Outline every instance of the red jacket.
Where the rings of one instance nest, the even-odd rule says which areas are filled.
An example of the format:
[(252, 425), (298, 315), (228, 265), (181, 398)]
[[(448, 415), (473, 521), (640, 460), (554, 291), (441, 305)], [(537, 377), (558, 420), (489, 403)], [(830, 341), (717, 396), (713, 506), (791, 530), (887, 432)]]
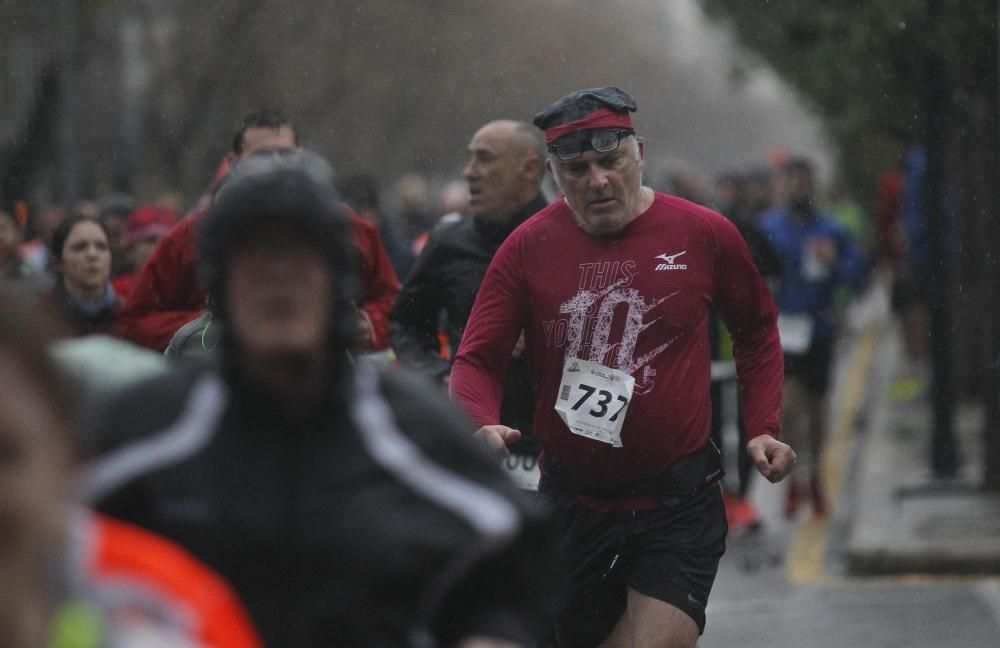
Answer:
[(882, 176), (879, 181), (873, 210), (876, 221), (876, 252), (878, 260), (898, 270), (906, 256), (904, 235), (902, 229), (902, 217), (905, 176), (901, 169), (896, 168)]
[[(200, 315), (204, 309), (207, 296), (198, 272), (199, 260), (196, 241), (196, 228), (206, 213), (202, 210), (182, 221), (160, 240), (151, 257), (136, 277), (132, 291), (119, 317), (123, 337), (153, 350), (163, 351), (179, 328)], [(375, 338), (369, 350), (388, 349), (389, 312), (400, 289), (400, 284), (375, 226), (363, 220), (344, 205), (347, 210), (355, 244), (360, 252), (359, 280), (361, 291), (360, 307), (368, 316), (374, 328)]]
[(132, 291), (133, 286), (137, 276), (137, 272), (129, 272), (116, 276), (111, 279), (112, 285), (115, 291), (123, 302), (127, 300)]

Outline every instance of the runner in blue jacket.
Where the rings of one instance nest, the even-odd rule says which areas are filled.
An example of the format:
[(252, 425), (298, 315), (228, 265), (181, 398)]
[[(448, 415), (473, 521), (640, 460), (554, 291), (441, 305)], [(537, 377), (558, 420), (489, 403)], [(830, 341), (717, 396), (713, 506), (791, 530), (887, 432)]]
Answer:
[[(815, 182), (812, 164), (806, 159), (794, 159), (787, 164), (788, 204), (765, 214), (760, 221), (760, 228), (770, 239), (782, 260), (782, 269), (775, 296), (779, 311), (779, 326), (785, 358), (785, 383), (783, 393), (783, 428), (795, 439), (805, 414), (808, 444), (811, 448), (812, 470), (802, 465), (800, 475), (806, 476), (816, 515), (826, 515), (827, 504), (818, 471), (825, 430), (824, 401), (827, 393), (838, 319), (836, 299), (839, 288), (859, 289), (868, 276), (868, 262), (854, 241), (833, 217), (819, 211), (815, 205)], [(796, 513), (802, 487), (792, 481), (787, 492), (785, 512), (789, 517)]]

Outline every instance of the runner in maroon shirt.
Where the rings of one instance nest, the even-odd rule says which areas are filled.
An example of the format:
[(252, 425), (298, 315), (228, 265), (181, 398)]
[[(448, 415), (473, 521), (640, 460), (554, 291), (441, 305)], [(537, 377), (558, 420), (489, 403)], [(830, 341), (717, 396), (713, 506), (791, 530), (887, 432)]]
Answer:
[(774, 303), (736, 226), (715, 212), (641, 185), (644, 145), (635, 137), (630, 115), (637, 107), (631, 96), (616, 88), (597, 88), (568, 94), (538, 115), (533, 123), (547, 133), (548, 163), (565, 195), (518, 228), (499, 249), (484, 279), (453, 368), (450, 390), (481, 427), (476, 434), (501, 454), (520, 434), (498, 420), (501, 386), (513, 346), (523, 328), (536, 392), (535, 431), (542, 448), (542, 490), (563, 518), (572, 573), (565, 608), (555, 624), (559, 646), (694, 646), (705, 622), (704, 611), (726, 536), (725, 514), (718, 482), (722, 472), (717, 450), (710, 442), (710, 401), (709, 310), (715, 306), (732, 334), (750, 455), (764, 477), (777, 482), (794, 468), (795, 452), (779, 440), (783, 364)]

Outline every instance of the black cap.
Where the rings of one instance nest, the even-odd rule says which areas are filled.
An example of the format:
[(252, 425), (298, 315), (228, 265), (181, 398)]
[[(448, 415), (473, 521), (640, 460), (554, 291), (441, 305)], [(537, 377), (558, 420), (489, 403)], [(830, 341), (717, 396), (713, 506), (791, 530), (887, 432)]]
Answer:
[(221, 194), (249, 178), (283, 169), (289, 169), (303, 172), (314, 182), (335, 192), (335, 176), (333, 168), (325, 158), (307, 149), (290, 149), (281, 151), (262, 150), (236, 161), (227, 175), (223, 179), (216, 193)]
[(638, 109), (635, 99), (623, 90), (612, 86), (584, 89), (573, 92), (555, 101), (534, 117), (533, 124), (541, 130), (546, 130), (550, 128), (582, 119), (599, 109), (607, 109), (617, 112), (634, 112)]
[(137, 204), (135, 200), (131, 195), (123, 193), (111, 193), (102, 198), (98, 203), (101, 216), (117, 214), (126, 216), (137, 209)]

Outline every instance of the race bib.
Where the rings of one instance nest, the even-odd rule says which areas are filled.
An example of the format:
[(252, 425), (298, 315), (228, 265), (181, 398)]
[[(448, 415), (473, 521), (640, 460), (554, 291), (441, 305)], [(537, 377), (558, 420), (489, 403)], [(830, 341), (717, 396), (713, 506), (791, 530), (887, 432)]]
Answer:
[(555, 408), (572, 433), (622, 448), (620, 433), (635, 386), (635, 379), (629, 374), (591, 362), (569, 357), (565, 362)]
[(801, 271), (804, 278), (810, 281), (824, 281), (828, 279), (831, 273), (833, 263), (820, 257), (820, 248), (833, 246), (830, 241), (820, 238), (814, 238), (807, 241), (803, 253)]
[(779, 314), (778, 321), (779, 334), (782, 348), (785, 352), (794, 354), (807, 352), (812, 342), (814, 319), (808, 315), (797, 315)]
[(515, 485), (519, 488), (532, 491), (538, 491), (541, 475), (538, 459), (535, 455), (526, 455), (513, 452), (502, 462), (501, 467)]

